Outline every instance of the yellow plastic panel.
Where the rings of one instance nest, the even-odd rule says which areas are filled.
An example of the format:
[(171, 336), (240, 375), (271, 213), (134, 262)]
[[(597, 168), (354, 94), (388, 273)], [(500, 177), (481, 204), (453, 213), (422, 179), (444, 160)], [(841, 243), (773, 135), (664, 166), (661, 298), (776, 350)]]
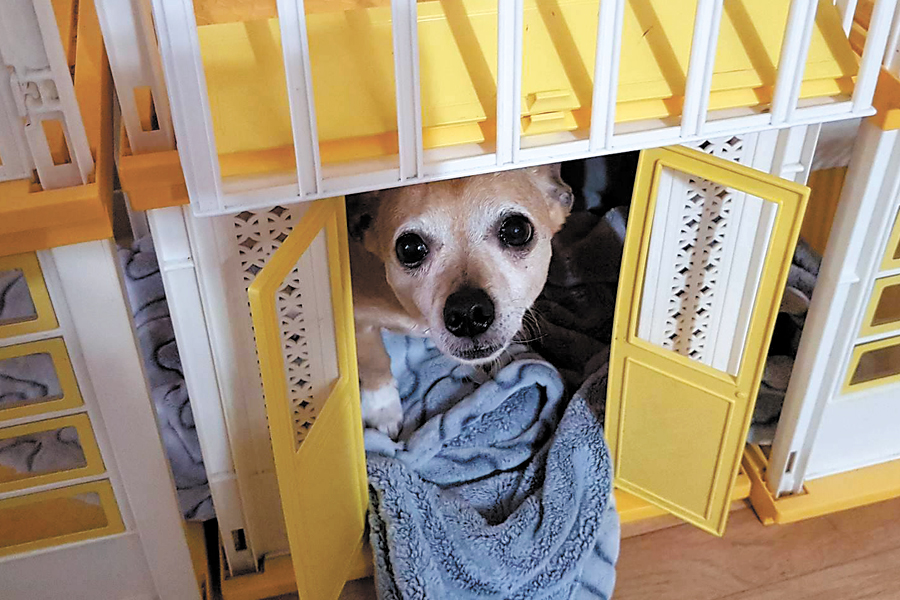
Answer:
[(69, 67), (74, 66), (75, 62), (76, 28), (77, 18), (76, 14), (77, 4), (76, 0), (51, 0), (54, 14), (56, 19), (63, 48)]
[(863, 323), (860, 335), (865, 336), (896, 331), (900, 331), (900, 275), (878, 279), (874, 283), (872, 294)]
[[(618, 471), (618, 477), (631, 482), (650, 482), (672, 480), (667, 483), (666, 497), (658, 497), (657, 501), (685, 510), (691, 517), (701, 520), (708, 518), (714, 496), (712, 487), (716, 483), (718, 466), (723, 462), (722, 451), (724, 439), (731, 425), (733, 398), (713, 393), (687, 380), (673, 380), (670, 374), (652, 367), (653, 357), (645, 362), (638, 358), (629, 359), (625, 366), (623, 386), (629, 395), (630, 401), (622, 415), (624, 423), (621, 432), (621, 454), (634, 460), (623, 460)], [(678, 477), (683, 472), (699, 475), (696, 477)], [(661, 454), (659, 448), (671, 449)], [(684, 444), (682, 440), (690, 440), (691, 444)]]
[(111, 486), (106, 480), (0, 500), (0, 557), (124, 532), (125, 528)]
[(750, 501), (757, 515), (764, 525), (791, 523), (900, 497), (900, 460), (895, 460), (867, 467), (806, 481), (801, 493), (783, 496), (776, 499), (766, 485), (765, 475), (769, 459), (758, 445), (748, 443), (744, 454), (743, 465), (751, 484)]
[[(617, 486), (717, 535), (724, 532), (732, 490), (735, 482), (770, 339), (809, 192), (807, 188), (689, 148), (675, 147), (642, 152), (630, 214), (616, 307), (606, 417), (606, 432), (615, 465)], [(665, 169), (692, 175), (776, 204), (776, 211), (740, 359), (735, 376), (638, 338), (638, 322), (659, 183)]]
[(523, 33), (522, 80), (523, 100), (522, 136), (556, 132), (580, 130), (585, 133), (589, 130), (593, 89), (594, 61), (600, 0), (579, 0), (561, 3), (553, 2), (528, 2), (523, 19)]
[(882, 263), (881, 268), (885, 270), (900, 268), (900, 214), (898, 212), (888, 244), (885, 256)]
[[(314, 202), (248, 289), (256, 338), (279, 487), (299, 594), (306, 600), (332, 600), (337, 598), (363, 541), (368, 498), (359, 396), (344, 199), (336, 198)], [(285, 372), (278, 311), (275, 302), (276, 294), (299, 259), (323, 230), (326, 234), (329, 280), (320, 284), (330, 286), (339, 371), (340, 375), (307, 435), (298, 448)]]
[[(396, 117), (390, 11), (387, 0), (364, 2), (333, 2), (331, 11), (323, 2), (307, 2), (307, 20), (321, 156), (324, 163), (396, 154)], [(219, 155), (232, 155), (243, 164), (235, 169), (268, 169), (292, 163), (291, 132), (277, 20), (260, 18), (273, 12), (258, 2), (247, 3), (246, 22), (240, 22), (241, 7), (232, 0), (228, 18), (198, 27)], [(423, 136), (426, 148), (491, 140), (495, 123), (497, 28), (497, 0), (433, 0), (417, 5)], [(523, 19), (522, 117), (563, 112), (550, 127), (525, 128), (524, 135), (586, 128), (590, 111), (596, 47), (598, 0), (525, 0)], [(683, 99), (696, 0), (629, 0), (625, 6), (616, 121), (623, 122), (679, 116)], [(790, 0), (771, 1), (730, 0), (723, 15), (709, 109), (757, 107), (770, 99)], [(828, 0), (822, 0), (800, 92), (801, 98), (828, 97), (851, 91), (857, 60), (842, 32), (838, 11)], [(274, 151), (266, 166), (257, 164), (244, 153)]]
[[(733, 108), (732, 103), (725, 100), (729, 95), (725, 90), (737, 90), (745, 86), (741, 72), (732, 70), (737, 61), (752, 61), (753, 75), (746, 75), (756, 101), (752, 102), (745, 92), (739, 93), (745, 100), (740, 103), (750, 107), (762, 107), (772, 101), (781, 49), (788, 20), (789, 4), (778, 2), (756, 2), (752, 0), (730, 0), (723, 5), (723, 16), (716, 57), (713, 89), (723, 93), (713, 95), (710, 101), (710, 110)], [(852, 94), (853, 84), (852, 77), (857, 73), (857, 59), (846, 39), (839, 31), (840, 19), (837, 9), (830, 0), (820, 0), (809, 55), (805, 65), (800, 94), (801, 99)], [(835, 63), (830, 66), (824, 58), (830, 53)]]
[(0, 381), (0, 421), (13, 419), (77, 407), (83, 403), (68, 354), (62, 338), (54, 338), (48, 340), (19, 344), (0, 348), (0, 374), (6, 375)]
[(801, 238), (813, 248), (820, 256), (824, 254), (840, 198), (847, 171), (847, 166), (811, 171), (807, 184), (811, 191), (808, 209), (806, 213), (801, 231)]
[(128, 195), (129, 202), (133, 210), (147, 210), (189, 204), (189, 199), (177, 150), (161, 151), (136, 155), (131, 152), (124, 126), (120, 130), (120, 141), (116, 165), (122, 190)]
[[(0, 257), (0, 338), (9, 337), (57, 328), (57, 321), (37, 257), (33, 252)], [(13, 305), (26, 306), (24, 311), (15, 310)]]
[(496, 32), (498, 23), (497, 2), (503, 0), (489, 0), (475, 4), (467, 0), (446, 0), (438, 2), (420, 0), (417, 4), (419, 43), (420, 96), (423, 112), (423, 143), (426, 148), (437, 148), (454, 145), (495, 141), (497, 36), (483, 35), (487, 30)]
[(112, 237), (112, 197), (114, 173), (113, 148), (112, 83), (94, 2), (79, 2), (77, 6), (77, 43), (74, 47), (75, 56), (74, 87), (88, 139), (95, 161), (95, 168), (89, 184), (51, 190), (41, 190), (40, 186), (28, 180), (14, 180), (0, 183), (0, 255), (10, 255)]
[(0, 448), (7, 460), (0, 464), (0, 493), (101, 474), (105, 468), (88, 418), (85, 413), (71, 416), (0, 429)]
[(852, 355), (847, 378), (844, 388), (844, 392), (853, 392), (893, 383), (900, 381), (900, 337), (893, 337), (887, 339), (860, 345), (855, 348)]
[[(261, 172), (287, 174), (295, 172), (296, 166), (292, 143), (293, 138), (280, 35), (276, 19), (221, 24), (219, 35), (210, 35), (209, 27), (198, 27), (201, 55), (204, 66), (217, 151), (220, 156), (238, 153), (237, 160), (223, 161), (221, 172), (223, 179), (234, 176), (251, 175)], [(266, 150), (275, 157), (262, 164), (241, 154)]]

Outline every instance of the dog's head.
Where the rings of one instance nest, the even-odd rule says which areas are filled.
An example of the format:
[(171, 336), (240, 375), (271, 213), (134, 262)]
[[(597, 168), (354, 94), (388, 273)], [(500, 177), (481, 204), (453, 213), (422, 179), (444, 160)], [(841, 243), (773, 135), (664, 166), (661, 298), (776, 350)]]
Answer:
[(558, 164), (393, 189), (348, 199), (349, 233), (384, 262), (387, 280), (404, 309), (425, 323), (431, 337), (441, 351), (467, 363), (481, 363), (494, 359), (507, 347), (522, 326), (522, 319), (543, 288), (551, 259), (551, 239), (563, 224), (573, 204), (572, 190), (561, 180)]

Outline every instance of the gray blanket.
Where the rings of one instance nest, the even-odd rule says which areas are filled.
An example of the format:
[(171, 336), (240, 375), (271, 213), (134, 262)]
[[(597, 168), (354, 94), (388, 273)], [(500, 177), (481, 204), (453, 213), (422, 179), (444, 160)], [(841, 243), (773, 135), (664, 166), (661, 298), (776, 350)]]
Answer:
[(376, 568), (376, 583), (380, 598), (477, 599), (486, 598), (607, 599), (612, 594), (619, 543), (619, 525), (611, 490), (611, 468), (598, 411), (605, 396), (606, 372), (601, 368), (570, 400), (557, 369), (520, 345), (510, 349), (504, 362), (487, 374), (441, 355), (428, 340), (384, 334), (404, 403), (404, 426), (398, 443), (374, 429), (365, 432), (370, 492), (370, 534)]
[(125, 276), (126, 288), (131, 306), (152, 398), (158, 417), (161, 435), (172, 470), (182, 513), (188, 520), (206, 520), (214, 517), (214, 511), (188, 394), (184, 379), (161, 277), (151, 238), (145, 237), (135, 242), (131, 248), (119, 248), (119, 256)]

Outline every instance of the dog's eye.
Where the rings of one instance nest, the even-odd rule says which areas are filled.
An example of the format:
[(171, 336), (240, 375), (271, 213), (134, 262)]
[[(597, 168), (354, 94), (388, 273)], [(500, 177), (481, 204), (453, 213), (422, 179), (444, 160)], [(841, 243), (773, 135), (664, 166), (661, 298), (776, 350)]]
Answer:
[(505, 219), (501, 225), (499, 231), (499, 237), (502, 243), (508, 246), (515, 247), (520, 247), (529, 243), (533, 237), (533, 225), (524, 215), (512, 215)]
[(424, 260), (428, 253), (428, 246), (419, 235), (412, 233), (403, 233), (397, 240), (395, 246), (395, 251), (399, 261), (405, 266), (409, 268), (413, 268), (419, 266)]

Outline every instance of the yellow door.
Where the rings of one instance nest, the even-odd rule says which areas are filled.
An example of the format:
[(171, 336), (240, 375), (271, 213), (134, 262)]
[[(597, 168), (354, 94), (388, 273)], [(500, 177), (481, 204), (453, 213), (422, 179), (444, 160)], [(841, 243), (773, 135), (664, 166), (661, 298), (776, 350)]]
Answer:
[(809, 190), (805, 187), (683, 146), (644, 151), (641, 156), (628, 223), (618, 294), (611, 353), (606, 422), (606, 433), (615, 466), (616, 486), (711, 532), (722, 536), (774, 324), (798, 235)]
[[(304, 600), (332, 600), (338, 597), (350, 568), (362, 548), (367, 504), (367, 485), (360, 408), (344, 200), (339, 198), (312, 202), (304, 216), (248, 288), (280, 493), (300, 598)], [(302, 326), (288, 329), (297, 317), (279, 310), (278, 299), (285, 294), (297, 294), (302, 287), (304, 318)], [(315, 364), (298, 376), (294, 365)], [(305, 390), (306, 397), (291, 392), (297, 388)], [(310, 402), (315, 416), (310, 417)]]

